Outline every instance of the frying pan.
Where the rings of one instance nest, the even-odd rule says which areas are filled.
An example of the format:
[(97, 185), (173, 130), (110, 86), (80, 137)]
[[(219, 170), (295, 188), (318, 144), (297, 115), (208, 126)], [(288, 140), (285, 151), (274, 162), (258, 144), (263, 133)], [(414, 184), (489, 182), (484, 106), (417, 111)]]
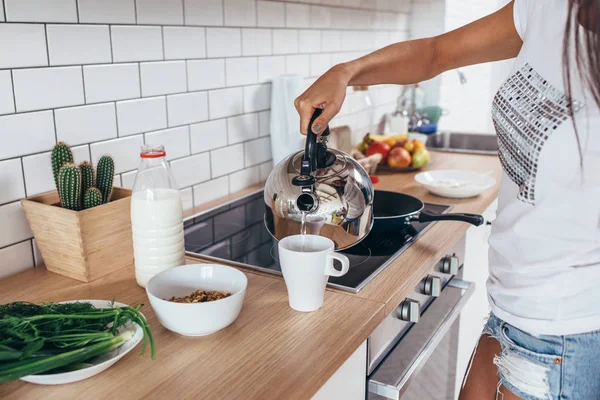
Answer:
[(420, 200), (412, 196), (400, 193), (379, 190), (375, 190), (373, 206), (374, 218), (374, 222), (371, 232), (375, 232), (382, 233), (387, 232), (400, 233), (411, 227), (411, 222), (455, 221), (462, 221), (477, 226), (483, 225), (484, 221), (483, 216), (477, 214), (457, 213), (439, 214), (431, 211), (423, 210), (425, 204)]

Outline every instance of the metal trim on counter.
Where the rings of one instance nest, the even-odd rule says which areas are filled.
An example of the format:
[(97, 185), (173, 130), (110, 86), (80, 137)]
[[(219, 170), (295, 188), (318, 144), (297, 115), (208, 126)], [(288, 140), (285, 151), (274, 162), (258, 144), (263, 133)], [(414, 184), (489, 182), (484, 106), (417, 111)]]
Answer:
[[(428, 308), (427, 312), (423, 313), (421, 321), (413, 326), (395, 348), (389, 354), (368, 379), (368, 392), (394, 400), (399, 400), (408, 387), (413, 377), (420, 371), (439, 343), (451, 328), (475, 290), (475, 284), (457, 279), (452, 279), (446, 286), (441, 295)], [(408, 336), (413, 336), (418, 344), (418, 351), (415, 352), (414, 347), (408, 348), (405, 343)], [(439, 314), (445, 315), (440, 323), (435, 326), (430, 326), (427, 321), (440, 320)]]

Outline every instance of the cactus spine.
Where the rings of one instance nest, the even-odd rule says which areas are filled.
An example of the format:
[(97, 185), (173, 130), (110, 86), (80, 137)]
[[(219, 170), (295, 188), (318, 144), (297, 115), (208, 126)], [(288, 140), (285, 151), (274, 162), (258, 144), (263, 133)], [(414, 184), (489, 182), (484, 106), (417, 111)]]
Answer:
[(78, 211), (81, 207), (80, 197), (81, 195), (81, 170), (71, 162), (65, 164), (60, 168), (58, 176), (58, 192), (63, 207), (72, 210)]
[(113, 186), (114, 172), (115, 171), (113, 159), (109, 156), (105, 155), (99, 158), (97, 166), (97, 178), (96, 187), (101, 191), (102, 195), (102, 202), (105, 203), (109, 202), (112, 191)]
[(67, 163), (73, 163), (74, 161), (73, 155), (71, 150), (69, 146), (63, 142), (58, 142), (54, 147), (51, 153), (51, 160), (53, 172), (54, 179), (57, 190), (59, 189), (59, 172), (62, 166)]
[(98, 188), (92, 186), (87, 189), (84, 196), (84, 209), (86, 209), (94, 207), (102, 204), (102, 194)]
[[(95, 186), (94, 168), (92, 164), (86, 161), (79, 163), (79, 167), (81, 171), (82, 180), (81, 195), (81, 199), (83, 200), (88, 189), (89, 188)], [(86, 208), (88, 207), (83, 207)]]

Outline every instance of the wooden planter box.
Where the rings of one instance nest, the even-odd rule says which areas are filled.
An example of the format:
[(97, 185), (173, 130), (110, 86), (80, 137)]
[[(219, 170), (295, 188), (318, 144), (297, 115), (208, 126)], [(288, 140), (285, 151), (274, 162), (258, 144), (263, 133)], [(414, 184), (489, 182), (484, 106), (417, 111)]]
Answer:
[(130, 214), (131, 191), (123, 188), (114, 188), (111, 202), (99, 206), (81, 211), (68, 210), (59, 206), (59, 198), (56, 191), (21, 200), (22, 205), (47, 269), (53, 272), (84, 282), (90, 282), (125, 267), (133, 265), (133, 250)]

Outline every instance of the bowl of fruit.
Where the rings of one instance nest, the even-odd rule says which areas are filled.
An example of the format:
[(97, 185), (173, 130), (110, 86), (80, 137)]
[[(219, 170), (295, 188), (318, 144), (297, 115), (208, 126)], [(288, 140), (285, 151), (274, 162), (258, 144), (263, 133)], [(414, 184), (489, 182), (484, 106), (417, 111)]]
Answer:
[(413, 139), (409, 138), (408, 134), (386, 135), (378, 135), (367, 133), (353, 154), (358, 154), (368, 158), (376, 154), (382, 155), (377, 166), (390, 170), (402, 172), (409, 172), (416, 171), (429, 164), (431, 159), (430, 153), (424, 143), (417, 139)]

